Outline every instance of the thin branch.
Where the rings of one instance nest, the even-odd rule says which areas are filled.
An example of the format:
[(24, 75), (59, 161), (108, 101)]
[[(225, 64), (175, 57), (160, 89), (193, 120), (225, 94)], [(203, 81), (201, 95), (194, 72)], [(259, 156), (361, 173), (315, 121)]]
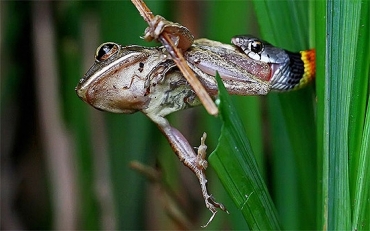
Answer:
[[(158, 40), (163, 44), (182, 73), (192, 87), (209, 114), (214, 115), (218, 115), (218, 109), (213, 101), (199, 80), (195, 75), (193, 71), (189, 67), (185, 59), (184, 58), (180, 49), (178, 49), (171, 39), (168, 33), (164, 31), (159, 36)], [(131, 0), (149, 26), (151, 26), (151, 21), (154, 17), (153, 13), (150, 10), (142, 0)]]

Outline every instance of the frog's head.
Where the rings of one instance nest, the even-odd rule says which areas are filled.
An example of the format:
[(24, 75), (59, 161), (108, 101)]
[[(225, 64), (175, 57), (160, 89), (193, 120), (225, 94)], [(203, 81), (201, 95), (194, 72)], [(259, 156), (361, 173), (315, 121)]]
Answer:
[(124, 47), (115, 43), (110, 42), (102, 44), (98, 47), (95, 56), (95, 62), (79, 82), (75, 89), (78, 96), (84, 101), (96, 108), (100, 110), (118, 113), (132, 113), (144, 109), (150, 100), (147, 94), (147, 88), (145, 84), (153, 62), (150, 60), (153, 56), (154, 50), (147, 49), (139, 46), (128, 46)]

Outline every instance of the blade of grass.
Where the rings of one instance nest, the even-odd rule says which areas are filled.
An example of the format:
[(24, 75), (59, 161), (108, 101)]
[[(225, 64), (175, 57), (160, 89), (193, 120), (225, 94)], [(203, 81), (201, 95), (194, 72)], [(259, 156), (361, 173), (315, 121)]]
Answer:
[(350, 110), (349, 131), (350, 174), (350, 178), (351, 202), (353, 206), (352, 221), (352, 230), (366, 230), (370, 229), (370, 204), (369, 200), (370, 176), (370, 126), (369, 87), (370, 80), (369, 71), (370, 56), (369, 52), (362, 51), (369, 51), (370, 46), (368, 41), (370, 33), (369, 24), (369, 16), (368, 12), (370, 4), (368, 0), (361, 3), (361, 14), (359, 22), (358, 41), (356, 51), (355, 64), (356, 66), (354, 75), (356, 79), (353, 84)]
[[(274, 155), (270, 158), (273, 165), (269, 173), (271, 174), (271, 183), (274, 195), (274, 201), (278, 210), (280, 219), (284, 229), (299, 229), (296, 227), (300, 227), (300, 213), (299, 213), (301, 205), (299, 202), (299, 191), (297, 185), (298, 184), (297, 173), (298, 170), (295, 164), (293, 150), (290, 144), (289, 135), (287, 130), (281, 103), (278, 97), (270, 97), (267, 101), (267, 107), (275, 113), (267, 115), (271, 130), (269, 134), (269, 138), (271, 145), (270, 150)], [(285, 167), (278, 167), (283, 166)]]
[[(291, 191), (284, 187), (278, 187), (273, 189), (277, 197), (290, 202), (288, 203), (279, 203), (278, 211), (282, 212), (291, 206), (290, 210), (295, 211), (299, 217), (299, 222), (295, 221), (289, 214), (282, 218), (284, 227), (290, 229), (315, 229), (315, 213), (316, 173), (316, 157), (314, 154), (316, 150), (314, 111), (313, 105), (314, 105), (313, 91), (312, 86), (298, 91), (278, 94), (271, 94), (267, 97), (270, 102), (269, 113), (273, 117), (278, 117), (281, 110), (283, 116), (281, 121), (275, 120), (271, 121), (271, 129), (280, 128), (279, 130), (271, 132), (274, 134), (288, 134), (288, 139), (282, 140), (278, 138), (272, 139), (274, 150), (285, 150), (286, 153), (274, 152), (275, 156), (285, 155), (294, 157), (293, 161), (294, 165), (286, 165), (285, 162), (273, 162), (275, 171), (275, 174), (279, 174), (281, 179), (291, 182)], [(314, 46), (309, 45), (310, 38), (307, 32), (311, 31), (309, 21), (310, 5), (308, 1), (260, 1), (256, 0), (254, 3), (258, 20), (260, 25), (262, 37), (274, 45), (293, 51), (307, 49)], [(298, 174), (285, 175), (279, 169), (285, 169), (290, 167), (292, 172), (295, 168)], [(293, 208), (298, 207), (305, 207), (305, 210), (297, 211)], [(294, 182), (299, 183), (297, 187)], [(293, 154), (288, 154), (290, 150)], [(297, 200), (292, 200), (292, 198), (297, 198)], [(277, 96), (278, 100), (273, 99)], [(275, 185), (280, 184), (277, 181)]]
[(209, 162), (215, 170), (217, 174), (229, 195), (246, 220), (250, 229), (257, 230), (275, 230), (279, 229), (279, 225), (275, 209), (259, 171), (251, 148), (249, 142), (245, 136), (243, 127), (240, 120), (237, 116), (237, 114), (219, 77), (217, 76), (219, 92), (219, 101), (220, 116), (223, 122), (219, 143), (215, 151), (209, 156)]
[(328, 218), (327, 229), (332, 230), (347, 230), (351, 228), (351, 212), (349, 182), (349, 166), (348, 162), (349, 154), (349, 121), (350, 115), (349, 111), (352, 92), (352, 87), (356, 67), (354, 58), (356, 54), (356, 49), (348, 49), (348, 43), (352, 48), (357, 46), (357, 39), (359, 27), (359, 19), (361, 7), (361, 2), (332, 1), (327, 3), (327, 24), (326, 39), (327, 43), (326, 62), (326, 76), (328, 84), (325, 87), (325, 92), (328, 102), (325, 106), (325, 113), (328, 117), (324, 118), (326, 124), (324, 132), (329, 135), (323, 137), (326, 138), (324, 150), (324, 155), (328, 155), (328, 163), (325, 167), (324, 171), (328, 171)]
[[(236, 1), (221, 0), (217, 1), (211, 1), (201, 2), (206, 12), (204, 13), (207, 17), (200, 36), (230, 44), (231, 37), (238, 34), (256, 34), (257, 25), (255, 16), (253, 6), (251, 1)], [(246, 97), (235, 96), (231, 97), (238, 114), (243, 122), (245, 132), (251, 144), (260, 172), (264, 178), (265, 174), (266, 176), (263, 137), (262, 131), (265, 126), (263, 123), (263, 117), (261, 109), (261, 97), (254, 97), (250, 96)], [(232, 215), (222, 214), (218, 214), (216, 218), (209, 226), (210, 229), (219, 229), (220, 226), (213, 226), (216, 222), (220, 220), (225, 223), (230, 223), (231, 229), (238, 230), (245, 229), (246, 225), (245, 219), (235, 206), (231, 202), (231, 200), (220, 183), (216, 184), (221, 188), (214, 190), (215, 183), (219, 180), (215, 179), (209, 178), (211, 188), (211, 192), (218, 192), (215, 196), (218, 200), (227, 204), (227, 208)], [(209, 136), (207, 143), (210, 144), (209, 147), (216, 147), (210, 142), (213, 136), (215, 141), (219, 135), (220, 121), (217, 119), (210, 119), (209, 115), (204, 115), (204, 120), (208, 122), (206, 130)], [(207, 210), (206, 217), (210, 216)], [(219, 218), (226, 219), (223, 221)], [(225, 195), (221, 194), (223, 191)]]
[[(230, 43), (231, 37), (238, 34), (254, 34), (256, 30), (256, 19), (253, 10), (252, 2), (248, 1), (229, 1), (217, 1), (209, 4), (208, 9), (209, 20), (213, 20), (207, 22), (208, 26), (205, 28), (207, 37), (208, 38), (227, 43)], [(265, 175), (264, 164), (262, 131), (263, 125), (262, 121), (261, 102), (261, 98), (248, 96), (249, 97), (231, 97), (240, 117), (244, 123), (246, 132), (250, 140), (262, 175)], [(237, 26), (229, 26), (231, 25), (239, 25)], [(211, 25), (218, 25), (216, 27)], [(226, 18), (229, 20), (224, 20)]]
[[(356, 79), (353, 83), (350, 111), (351, 116), (349, 123), (349, 139), (350, 161), (350, 179), (354, 179), (356, 178), (360, 149), (361, 145), (365, 119), (366, 108), (369, 91), (369, 70), (370, 56), (369, 52), (362, 52), (370, 50), (369, 39), (370, 32), (369, 25), (369, 20), (370, 20), (368, 12), (369, 8), (369, 1), (365, 1), (362, 3), (361, 10), (360, 25), (358, 35), (358, 41), (356, 55), (354, 58), (356, 66), (354, 75)], [(355, 187), (354, 185), (355, 181), (351, 181), (351, 195), (353, 195)]]
[[(356, 178), (354, 179), (355, 183), (355, 191), (354, 200), (353, 217), (352, 230), (368, 230), (370, 227), (370, 221), (369, 217), (370, 211), (370, 204), (369, 200), (370, 194), (370, 135), (370, 108), (367, 104), (367, 110), (366, 115), (363, 135), (362, 140), (362, 144), (361, 149), (359, 154), (357, 170), (358, 174)], [(370, 102), (370, 96), (367, 101)]]
[(318, 168), (317, 177), (317, 217), (316, 215), (317, 223), (317, 229), (327, 230), (327, 225), (328, 219), (327, 215), (328, 193), (328, 157), (327, 153), (328, 145), (328, 134), (324, 131), (328, 131), (328, 127), (327, 118), (329, 117), (328, 112), (326, 109), (329, 102), (328, 97), (325, 93), (325, 90), (329, 83), (327, 78), (325, 78), (326, 68), (325, 62), (326, 58), (326, 39), (324, 39), (326, 34), (326, 1), (314, 1), (315, 13), (315, 39), (317, 56), (316, 57), (316, 81), (317, 103), (317, 164)]

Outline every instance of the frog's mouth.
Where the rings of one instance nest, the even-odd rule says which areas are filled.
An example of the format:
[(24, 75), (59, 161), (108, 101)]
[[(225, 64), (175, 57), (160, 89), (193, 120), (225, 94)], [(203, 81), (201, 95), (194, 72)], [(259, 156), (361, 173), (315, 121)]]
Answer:
[(75, 88), (76, 93), (79, 98), (84, 101), (87, 102), (86, 99), (86, 92), (87, 88), (83, 88), (82, 89), (81, 84), (78, 84)]

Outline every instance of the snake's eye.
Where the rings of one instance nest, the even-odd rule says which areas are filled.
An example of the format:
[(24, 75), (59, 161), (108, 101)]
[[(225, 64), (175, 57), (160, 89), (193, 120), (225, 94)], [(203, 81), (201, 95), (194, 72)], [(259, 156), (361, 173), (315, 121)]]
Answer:
[(248, 45), (248, 49), (253, 52), (257, 54), (259, 54), (263, 49), (263, 45), (261, 41), (257, 40), (252, 40), (254, 41), (250, 41)]
[(104, 43), (98, 47), (96, 52), (95, 57), (96, 61), (104, 61), (111, 57), (115, 54), (116, 54), (119, 49), (119, 47), (117, 44), (113, 43)]

